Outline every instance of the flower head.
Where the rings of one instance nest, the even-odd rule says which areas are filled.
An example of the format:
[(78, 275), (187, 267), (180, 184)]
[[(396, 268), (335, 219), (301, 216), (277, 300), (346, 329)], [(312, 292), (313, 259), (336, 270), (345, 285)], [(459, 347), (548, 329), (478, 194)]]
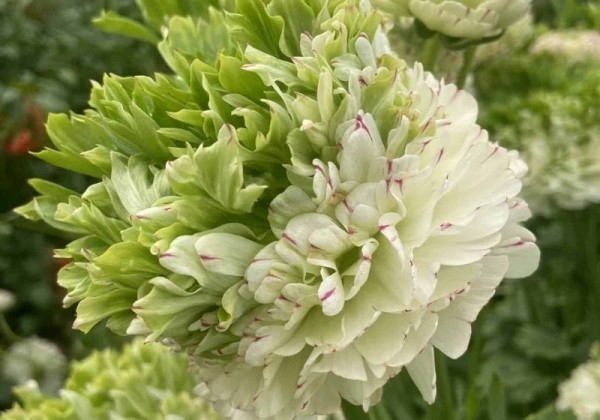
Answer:
[[(431, 78), (419, 65), (407, 70), (390, 56), (378, 55), (368, 37), (356, 39), (356, 50), (375, 61), (335, 62), (314, 72), (318, 83), (314, 96), (290, 97), (289, 103), (313, 104), (313, 108), (290, 107), (290, 113), (303, 123), (293, 134), (304, 141), (291, 140), (292, 162), (288, 169), (292, 184), (269, 205), (269, 223), (277, 239), (258, 252), (245, 272), (239, 294), (259, 304), (230, 327), (227, 340), (209, 334), (193, 353), (202, 394), (232, 411), (249, 411), (261, 418), (330, 413), (338, 407), (341, 398), (367, 408), (379, 401), (383, 385), (405, 367), (428, 402), (435, 398), (434, 347), (454, 359), (467, 350), (472, 323), (503, 277), (527, 277), (538, 265), (539, 253), (532, 234), (518, 224), (531, 216), (525, 203), (517, 197), (526, 168), (516, 154), (488, 141), (487, 133), (475, 124), (477, 105), (471, 95)], [(242, 239), (229, 241), (228, 255), (240, 255), (247, 247)]]
[[(216, 13), (198, 20), (173, 16), (160, 49), (178, 77), (108, 79), (91, 94), (95, 110), (76, 117), (52, 116), (49, 132), (60, 151), (46, 151), (43, 156), (102, 179), (81, 194), (38, 180), (33, 185), (44, 195), (20, 211), (82, 236), (59, 253), (74, 260), (61, 270), (59, 281), (68, 289), (66, 304), (78, 303), (77, 326), (85, 330), (104, 319), (116, 332), (145, 335), (148, 340), (163, 340), (189, 353), (199, 384), (198, 390), (228, 416), (283, 418), (337, 412), (341, 398), (367, 408), (379, 401), (384, 383), (406, 367), (428, 402), (435, 398), (434, 346), (453, 358), (466, 351), (471, 323), (503, 277), (524, 277), (536, 268), (539, 254), (532, 234), (518, 224), (529, 216), (526, 204), (517, 197), (526, 167), (516, 154), (488, 141), (486, 132), (476, 125), (477, 107), (473, 97), (424, 73), (420, 64), (407, 70), (405, 62), (391, 53), (377, 14), (364, 1), (243, 0), (229, 14)], [(194, 41), (211, 25), (225, 27), (223, 49), (217, 56), (196, 50)]]

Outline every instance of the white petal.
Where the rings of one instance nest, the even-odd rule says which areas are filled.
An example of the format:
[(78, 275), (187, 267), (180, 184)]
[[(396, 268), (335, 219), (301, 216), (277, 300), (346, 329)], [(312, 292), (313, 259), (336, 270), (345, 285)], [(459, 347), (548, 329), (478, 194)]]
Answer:
[(431, 404), (434, 402), (436, 395), (436, 377), (434, 357), (433, 347), (431, 345), (427, 345), (419, 355), (412, 360), (406, 367), (413, 381), (421, 393), (425, 401)]
[(455, 359), (461, 356), (467, 349), (471, 334), (471, 324), (465, 320), (453, 317), (443, 311), (439, 313), (437, 330), (431, 339), (431, 343), (446, 355), (451, 358)]

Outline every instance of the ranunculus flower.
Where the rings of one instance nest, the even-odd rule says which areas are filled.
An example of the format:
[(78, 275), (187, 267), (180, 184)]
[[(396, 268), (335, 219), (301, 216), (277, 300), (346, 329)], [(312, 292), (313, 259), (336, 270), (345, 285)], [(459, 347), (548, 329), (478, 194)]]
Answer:
[[(341, 398), (367, 409), (378, 401), (384, 384), (405, 367), (427, 402), (435, 399), (434, 348), (455, 359), (466, 351), (473, 321), (504, 277), (525, 277), (536, 269), (540, 257), (533, 235), (519, 224), (531, 216), (525, 203), (517, 197), (526, 167), (516, 154), (488, 141), (487, 133), (476, 124), (477, 107), (474, 99), (467, 93), (433, 79), (418, 65), (406, 71), (388, 56), (378, 56), (368, 37), (355, 41), (361, 57), (374, 57), (375, 61), (340, 62), (314, 70), (317, 95), (297, 97), (314, 108), (289, 107), (291, 115), (302, 123), (300, 131), (291, 133), (307, 140), (290, 141), (293, 159), (289, 169), (292, 186), (273, 200), (268, 210), (272, 231), (278, 239), (260, 250), (248, 268), (238, 294), (259, 303), (229, 329), (229, 339), (208, 335), (193, 353), (203, 395), (221, 405), (264, 418), (331, 413), (338, 407)], [(229, 239), (218, 255), (206, 254), (239, 274), (236, 257), (248, 249), (245, 238)], [(269, 74), (265, 68), (252, 64), (248, 68)]]
[[(476, 122), (477, 106), (471, 95), (436, 80), (418, 65), (407, 70), (405, 62), (391, 53), (377, 14), (363, 1), (320, 2), (244, 0), (227, 14), (212, 11), (200, 19), (173, 17), (159, 49), (178, 77), (126, 78), (108, 77), (92, 91), (91, 109), (82, 116), (52, 116), (47, 126), (58, 150), (45, 150), (41, 158), (100, 179), (82, 194), (37, 179), (32, 184), (42, 195), (20, 211), (80, 237), (58, 253), (74, 260), (60, 271), (59, 282), (68, 289), (65, 304), (78, 304), (76, 326), (86, 331), (103, 319), (115, 331), (163, 341), (188, 353), (200, 384), (199, 391), (228, 416), (288, 419), (296, 416), (337, 412), (342, 398), (366, 409), (378, 401), (386, 381), (406, 367), (428, 402), (435, 398), (434, 346), (452, 358), (464, 353), (470, 337), (470, 324), (504, 277), (522, 277), (534, 270), (540, 257), (532, 234), (518, 224), (529, 217), (527, 205), (517, 197), (526, 167), (516, 154), (491, 143)], [(220, 53), (202, 47), (206, 31), (219, 30)]]

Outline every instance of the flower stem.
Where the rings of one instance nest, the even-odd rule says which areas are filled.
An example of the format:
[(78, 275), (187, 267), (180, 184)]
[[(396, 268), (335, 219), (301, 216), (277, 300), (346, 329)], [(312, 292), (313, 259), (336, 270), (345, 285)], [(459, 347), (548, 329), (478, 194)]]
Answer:
[(0, 314), (0, 334), (5, 337), (7, 341), (11, 344), (16, 342), (20, 340), (20, 337), (12, 331), (12, 330), (8, 324), (3, 314)]
[(440, 42), (438, 36), (434, 35), (426, 41), (424, 50), (422, 64), (423, 62), (424, 69), (433, 73), (435, 69), (436, 60), (440, 50)]
[(459, 89), (463, 89), (465, 85), (468, 76), (474, 62), (476, 50), (477, 46), (470, 46), (464, 51), (463, 58), (463, 63), (457, 78), (456, 84)]

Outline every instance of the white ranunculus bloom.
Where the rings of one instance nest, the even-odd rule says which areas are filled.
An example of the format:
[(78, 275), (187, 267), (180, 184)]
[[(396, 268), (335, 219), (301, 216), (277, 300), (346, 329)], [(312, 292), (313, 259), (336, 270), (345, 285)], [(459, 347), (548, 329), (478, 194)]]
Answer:
[(524, 16), (529, 9), (530, 1), (526, 0), (373, 0), (374, 5), (388, 12), (398, 15), (411, 15), (425, 25), (429, 30), (440, 33), (453, 38), (482, 39), (497, 36), (506, 28)]
[(576, 368), (573, 372), (570, 378), (559, 386), (559, 397), (556, 404), (558, 410), (571, 410), (576, 415), (578, 420), (592, 420), (597, 419), (600, 415), (600, 347), (597, 346), (594, 353), (596, 353), (592, 360)]
[[(199, 389), (204, 396), (230, 406), (231, 413), (253, 412), (258, 418), (279, 418), (334, 412), (342, 398), (367, 410), (380, 399), (383, 385), (405, 367), (427, 402), (433, 402), (436, 392), (434, 347), (453, 359), (464, 353), (470, 340), (471, 324), (504, 277), (526, 277), (538, 266), (539, 254), (533, 235), (519, 224), (531, 216), (525, 203), (517, 197), (526, 167), (516, 154), (488, 141), (487, 133), (476, 125), (477, 106), (470, 94), (434, 80), (417, 65), (393, 88), (406, 99), (406, 116), (384, 135), (377, 124), (379, 108), (372, 114), (360, 110), (336, 129), (339, 151), (334, 161), (313, 160), (312, 191), (293, 185), (270, 204), (270, 220), (273, 233), (280, 239), (259, 251), (246, 271), (241, 296), (253, 297), (260, 305), (230, 330), (232, 340), (207, 340), (197, 348), (196, 370), (203, 383)], [(230, 254), (242, 252), (241, 238), (238, 252), (232, 240)]]

